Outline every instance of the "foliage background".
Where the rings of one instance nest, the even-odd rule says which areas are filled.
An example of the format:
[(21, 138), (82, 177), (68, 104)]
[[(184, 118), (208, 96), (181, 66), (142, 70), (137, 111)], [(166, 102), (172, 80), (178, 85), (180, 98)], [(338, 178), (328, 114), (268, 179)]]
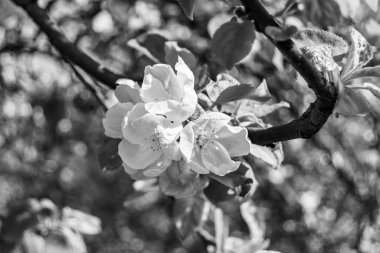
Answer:
[[(0, 2), (0, 212), (5, 215), (8, 202), (31, 197), (49, 198), (59, 206), (68, 206), (88, 212), (102, 219), (103, 233), (85, 238), (90, 252), (184, 252), (170, 221), (171, 200), (159, 193), (153, 193), (137, 200), (132, 200), (137, 194), (132, 186), (132, 181), (123, 171), (103, 172), (98, 164), (96, 150), (103, 140), (101, 121), (105, 114), (90, 92), (75, 78), (70, 68), (50, 45), (46, 37), (23, 12), (7, 0)], [(375, 107), (371, 116), (364, 118), (331, 118), (322, 130), (310, 140), (295, 140), (284, 143), (285, 161), (279, 169), (273, 171), (257, 159), (254, 170), (260, 185), (252, 198), (259, 209), (259, 218), (266, 223), (266, 238), (270, 239), (270, 249), (285, 252), (377, 252), (380, 247), (378, 205), (380, 157), (379, 122), (380, 107)], [(208, 63), (210, 33), (234, 14), (227, 4), (217, 0), (198, 1), (194, 21), (187, 20), (176, 1), (110, 0), (45, 0), (39, 2), (62, 28), (66, 36), (89, 54), (111, 68), (141, 80), (144, 67), (154, 62), (130, 46), (130, 40), (154, 29), (191, 50), (199, 59), (200, 63)], [(304, 111), (313, 98), (305, 83), (295, 79), (294, 71), (266, 39), (259, 35), (251, 54), (230, 73), (242, 81), (254, 83), (265, 77), (275, 101), (288, 101), (292, 109), (282, 109), (264, 120), (274, 125), (291, 120)], [(300, 0), (297, 9), (287, 18), (287, 23), (299, 27), (313, 27), (327, 29), (344, 36), (344, 26), (354, 25), (374, 47), (379, 48), (380, 12), (374, 10), (374, 1), (312, 0)], [(281, 15), (287, 1), (264, 1), (271, 13)], [(376, 53), (369, 65), (379, 65), (380, 54)], [(109, 103), (114, 99), (111, 91), (104, 89)], [(236, 221), (246, 230), (241, 218)]]

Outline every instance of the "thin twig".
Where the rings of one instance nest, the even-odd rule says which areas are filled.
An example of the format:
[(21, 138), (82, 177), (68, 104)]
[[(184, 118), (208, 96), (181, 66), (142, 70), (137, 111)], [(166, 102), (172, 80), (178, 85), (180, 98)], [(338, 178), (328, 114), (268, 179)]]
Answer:
[(76, 76), (86, 87), (93, 95), (99, 103), (104, 111), (107, 111), (108, 108), (104, 102), (104, 99), (102, 95), (98, 89), (88, 82), (86, 80), (76, 68), (70, 61), (67, 61), (67, 62), (75, 74)]

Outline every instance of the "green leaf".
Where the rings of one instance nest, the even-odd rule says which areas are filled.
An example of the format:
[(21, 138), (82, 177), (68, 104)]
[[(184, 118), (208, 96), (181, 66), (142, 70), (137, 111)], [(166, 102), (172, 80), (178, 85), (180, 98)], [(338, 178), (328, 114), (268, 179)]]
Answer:
[(376, 66), (374, 67), (368, 67), (359, 69), (350, 73), (342, 79), (342, 83), (345, 84), (349, 81), (358, 78), (375, 77), (379, 77), (380, 79), (380, 66)]
[(203, 198), (199, 196), (194, 196), (196, 197), (176, 199), (173, 206), (172, 215), (173, 222), (182, 240), (186, 239), (187, 237), (191, 237), (197, 227), (201, 227), (206, 220), (208, 216), (204, 214), (204, 210), (210, 209), (210, 204)]
[(284, 30), (279, 27), (275, 26), (267, 26), (265, 29), (265, 33), (271, 38), (275, 41), (284, 41), (290, 39), (292, 35), (293, 35), (297, 32), (297, 28), (294, 26), (287, 27), (285, 30), (284, 28)]
[(351, 72), (356, 70), (368, 63), (373, 57), (373, 53), (370, 45), (367, 41), (358, 31), (353, 28), (350, 28), (350, 37), (351, 43), (348, 54), (347, 59), (347, 60), (344, 66), (341, 75), (343, 80), (350, 72)]
[(185, 48), (182, 48), (178, 46), (177, 42), (173, 41), (168, 41), (166, 42), (165, 43), (165, 62), (170, 65), (174, 68), (176, 64), (178, 61), (178, 57), (181, 57), (186, 64), (191, 70), (195, 70), (197, 66), (197, 60), (193, 53), (189, 50)]
[(313, 65), (320, 71), (332, 71), (338, 67), (338, 66), (334, 60), (331, 50), (331, 48), (326, 46), (306, 46), (301, 48), (301, 50), (304, 54), (307, 59), (310, 60)]
[(378, 8), (378, 0), (365, 0), (365, 1), (370, 8), (375, 12), (377, 12)]
[(340, 37), (332, 33), (323, 30), (315, 29), (307, 29), (299, 31), (292, 36), (292, 40), (301, 48), (312, 46), (321, 46), (330, 48), (332, 55), (336, 56), (344, 54), (348, 51), (348, 46), (347, 42)]
[(102, 144), (98, 150), (98, 159), (102, 170), (105, 171), (110, 171), (120, 169), (122, 166), (122, 161), (118, 154), (118, 146), (120, 142), (120, 139), (118, 139), (106, 138), (106, 140), (103, 145)]
[(164, 36), (157, 32), (150, 32), (143, 34), (136, 38), (137, 39), (132, 39), (128, 41), (128, 46), (136, 50), (156, 63), (164, 63), (165, 61), (165, 42), (169, 40), (168, 39), (164, 37)]
[(214, 53), (220, 61), (221, 64), (228, 69), (232, 69), (234, 65), (243, 59), (250, 51), (255, 38), (255, 31), (253, 23), (249, 21), (245, 21), (239, 22), (235, 17), (228, 22), (222, 25), (215, 33), (212, 39), (211, 44), (211, 48)]
[(263, 161), (269, 165), (274, 168), (278, 168), (281, 164), (284, 159), (284, 155), (282, 145), (281, 143), (277, 143), (275, 147), (273, 148), (267, 147), (254, 144), (251, 144), (250, 154), (254, 156), (255, 157), (259, 158)]
[(197, 191), (200, 186), (197, 182), (197, 174), (192, 171), (186, 164), (183, 159), (179, 162), (173, 161), (167, 170), (162, 173), (159, 177), (159, 186), (161, 191), (167, 195), (172, 196), (176, 198), (183, 198), (193, 196)]
[[(282, 101), (280, 103), (270, 104), (258, 104), (253, 101), (249, 100), (243, 100), (241, 103), (237, 112), (237, 117), (245, 117), (253, 114), (253, 117), (263, 117), (273, 112), (282, 108), (290, 108), (290, 104), (286, 102)], [(254, 122), (256, 121), (255, 119)]]
[(197, 0), (177, 0), (179, 3), (187, 18), (190, 18), (188, 19), (193, 20), (193, 16), (195, 7)]
[(346, 86), (345, 85), (341, 93), (340, 91), (338, 103), (336, 107), (337, 114), (341, 114), (347, 116), (364, 116), (370, 112), (372, 111), (371, 106), (368, 100), (363, 92), (363, 91), (352, 89)]
[(221, 92), (219, 96), (214, 103), (214, 104), (219, 105), (229, 102), (244, 99), (249, 99), (258, 101), (263, 102), (268, 101), (271, 97), (265, 79), (261, 84), (257, 85), (246, 84), (242, 84), (231, 86), (225, 89)]
[(224, 176), (219, 176), (212, 173), (206, 175), (211, 178), (209, 185), (204, 191), (206, 195), (213, 203), (217, 203), (233, 199), (236, 197), (244, 198), (253, 193), (257, 186), (257, 182), (254, 176), (252, 168), (247, 164), (241, 163), (240, 167), (235, 171), (228, 174)]

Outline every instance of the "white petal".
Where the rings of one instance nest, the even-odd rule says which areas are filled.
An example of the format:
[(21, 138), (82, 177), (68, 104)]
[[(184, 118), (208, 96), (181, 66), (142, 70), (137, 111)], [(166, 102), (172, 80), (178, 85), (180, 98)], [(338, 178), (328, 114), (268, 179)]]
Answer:
[(130, 142), (137, 144), (143, 143), (145, 139), (155, 133), (155, 129), (158, 125), (163, 124), (167, 121), (164, 117), (158, 116), (150, 113), (144, 109), (145, 105), (141, 103), (135, 105), (133, 109), (132, 109), (124, 120), (122, 127), (123, 137)]
[(140, 170), (142, 169), (136, 170), (131, 168), (127, 165), (124, 162), (123, 165), (124, 170), (132, 179), (137, 180), (145, 180), (149, 178), (144, 175), (143, 174), (143, 170)]
[(205, 167), (206, 166), (202, 163), (200, 155), (201, 156), (199, 152), (193, 152), (192, 156), (189, 162), (187, 163), (192, 170), (197, 173), (202, 174), (207, 174), (211, 172)]
[(145, 102), (150, 102), (168, 100), (170, 97), (168, 93), (165, 89), (162, 82), (161, 81), (150, 74), (145, 74), (142, 86), (140, 90), (140, 95), (141, 99)]
[(183, 157), (186, 162), (190, 162), (191, 157), (193, 152), (195, 140), (195, 137), (194, 132), (192, 126), (196, 125), (192, 122), (189, 122), (183, 129), (180, 134), (180, 142), (179, 147)]
[(133, 103), (118, 103), (116, 104), (110, 108), (108, 110), (105, 117), (102, 122), (105, 130), (105, 135), (110, 137), (113, 138), (122, 138), (122, 123), (124, 118), (127, 114), (133, 107)]
[(246, 155), (248, 155), (250, 151), (250, 142), (248, 139), (248, 133), (247, 129), (237, 126), (224, 125), (214, 136), (214, 138), (225, 147), (231, 157), (241, 156)]
[(150, 145), (139, 145), (133, 144), (123, 139), (119, 145), (119, 155), (125, 164), (133, 169), (143, 169), (155, 162), (162, 154), (162, 149), (156, 149), (152, 150)]
[(176, 65), (175, 64), (175, 68), (177, 72), (178, 81), (185, 87), (192, 88), (190, 89), (194, 90), (194, 77), (193, 73), (185, 63), (180, 56), (179, 58), (178, 56), (178, 61)]
[(136, 82), (132, 80), (128, 79), (120, 79), (115, 83), (119, 85), (115, 88), (115, 95), (120, 102), (123, 103), (130, 102), (135, 104), (143, 101), (141, 99), (140, 97), (139, 88), (140, 88)]
[(203, 148), (201, 151), (201, 158), (203, 163), (208, 170), (220, 176), (223, 176), (230, 172), (232, 172), (238, 169), (240, 162), (236, 162), (231, 159), (227, 151), (221, 144), (216, 141), (209, 141)]
[(184, 91), (183, 90), (183, 84), (180, 83), (172, 68), (168, 65), (164, 64), (157, 64), (152, 67), (149, 66), (145, 68), (145, 75), (151, 74), (152, 76), (161, 82), (166, 92), (169, 94), (170, 98), (179, 101), (183, 95)]
[(157, 177), (161, 174), (171, 165), (172, 161), (173, 160), (166, 158), (163, 154), (157, 161), (150, 165), (144, 170), (143, 171), (143, 175), (147, 176), (148, 177)]
[(147, 111), (153, 113), (153, 114), (164, 115), (166, 116), (168, 120), (176, 122), (181, 122), (186, 120), (189, 116), (189, 112), (184, 108), (183, 107), (181, 103), (174, 100), (165, 100), (167, 101), (155, 102), (150, 102), (145, 104), (145, 107)]

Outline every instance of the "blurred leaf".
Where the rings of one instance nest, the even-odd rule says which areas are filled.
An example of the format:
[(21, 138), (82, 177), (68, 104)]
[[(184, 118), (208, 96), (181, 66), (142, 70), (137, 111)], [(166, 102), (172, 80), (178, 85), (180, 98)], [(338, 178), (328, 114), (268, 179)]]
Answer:
[(186, 164), (182, 158), (179, 162), (173, 161), (169, 167), (159, 176), (159, 186), (162, 192), (163, 192), (167, 195), (172, 196), (176, 198), (181, 198), (193, 196), (197, 191), (198, 186), (197, 183), (197, 174), (192, 171)]
[(170, 65), (174, 68), (176, 64), (178, 61), (178, 57), (181, 57), (186, 64), (191, 70), (195, 70), (197, 66), (196, 67), (197, 60), (193, 53), (189, 50), (185, 48), (182, 48), (178, 46), (177, 42), (173, 41), (166, 41), (165, 44), (165, 62)]
[[(337, 25), (340, 21), (342, 15), (341, 14), (339, 6), (335, 1), (317, 0), (304, 0), (305, 4), (304, 10), (302, 13), (306, 19), (311, 21), (313, 24), (317, 24), (324, 29), (327, 29), (328, 26), (333, 26)], [(351, 1), (344, 1), (346, 2), (352, 2)]]
[(332, 56), (336, 56), (344, 54), (348, 51), (348, 45), (346, 41), (333, 33), (318, 29), (307, 29), (299, 31), (292, 36), (292, 40), (301, 48), (308, 46), (321, 46), (330, 48)]
[(90, 215), (78, 210), (72, 209), (69, 207), (64, 207), (62, 210), (62, 223), (68, 227), (81, 233), (82, 234), (91, 235), (93, 235), (97, 234), (101, 232), (101, 223), (100, 219), (94, 216)]
[(225, 23), (229, 22), (230, 21), (232, 16), (225, 13), (220, 13), (222, 14), (215, 15), (210, 19), (207, 26), (207, 30), (209, 34), (210, 37), (213, 37), (218, 28)]
[(282, 145), (281, 143), (277, 143), (275, 147), (273, 148), (267, 147), (254, 144), (251, 144), (250, 154), (258, 158), (259, 158), (274, 168), (278, 168), (281, 164), (284, 159), (284, 155)]
[(38, 213), (40, 210), (40, 205), (38, 201), (34, 199), (29, 199), (28, 201), (24, 201), (16, 203), (12, 206), (9, 207), (9, 214), (3, 221), (0, 228), (0, 234), (3, 239), (9, 242), (18, 242), (22, 237), (24, 231), (34, 226), (38, 223)]
[(29, 230), (23, 234), (21, 243), (18, 247), (20, 248), (20, 251), (12, 252), (13, 253), (18, 253), (16, 252), (23, 253), (46, 253), (45, 248), (45, 241), (43, 237), (34, 233), (34, 232), (33, 232)]
[(209, 185), (204, 191), (206, 195), (213, 203), (217, 203), (232, 199), (238, 196), (239, 197), (244, 198), (252, 194), (255, 190), (258, 184), (254, 176), (252, 168), (242, 162), (240, 166), (236, 171), (226, 174), (228, 175), (223, 176), (219, 176), (212, 173), (206, 175), (214, 180), (211, 180)]
[(64, 253), (85, 253), (87, 252), (85, 244), (82, 236), (78, 233), (67, 227), (60, 227), (49, 232), (49, 233), (45, 238), (45, 252)]
[(291, 36), (297, 32), (297, 28), (294, 26), (287, 27), (286, 29), (281, 29), (280, 27), (272, 26), (267, 26), (265, 29), (265, 33), (269, 35), (269, 37), (273, 39), (275, 41), (284, 41), (290, 39)]
[(169, 40), (159, 33), (155, 32), (148, 32), (142, 35), (141, 35), (135, 39), (128, 41), (128, 45), (133, 48), (141, 52), (141, 53), (149, 58), (156, 63), (164, 63), (165, 61), (165, 42)]
[(378, 0), (365, 0), (365, 1), (370, 8), (375, 12), (377, 12), (378, 8)]
[(193, 20), (193, 15), (195, 7), (197, 0), (177, 0), (182, 8), (182, 9), (187, 17), (188, 18), (191, 20)]
[(246, 121), (249, 119), (247, 118), (243, 118), (252, 115), (254, 120), (252, 121), (254, 122), (258, 121), (254, 118), (257, 117), (263, 117), (279, 109), (284, 108), (290, 108), (290, 104), (286, 102), (282, 101), (279, 103), (273, 104), (267, 105), (269, 104), (257, 104), (250, 100), (243, 100), (240, 105), (237, 114), (238, 117), (242, 117), (242, 120), (238, 119), (241, 121)]
[(236, 18), (232, 18), (229, 22), (222, 25), (215, 33), (212, 39), (211, 44), (211, 49), (219, 59), (224, 66), (228, 69), (232, 69), (234, 65), (244, 58), (250, 51), (255, 38), (255, 31), (253, 23), (249, 21), (245, 21), (239, 22)]
[(120, 139), (118, 139), (106, 138), (106, 140), (104, 144), (99, 147), (98, 152), (98, 159), (102, 170), (105, 171), (110, 171), (120, 169), (122, 166), (122, 161), (118, 154), (118, 146), (120, 142)]
[(209, 203), (207, 203), (204, 199), (199, 196), (195, 196), (190, 198), (186, 198), (176, 199), (174, 203), (172, 215), (173, 223), (174, 223), (179, 234), (181, 239), (184, 240), (189, 237), (192, 237), (192, 235), (195, 231), (197, 227), (202, 227), (203, 223), (206, 221), (210, 207)]

